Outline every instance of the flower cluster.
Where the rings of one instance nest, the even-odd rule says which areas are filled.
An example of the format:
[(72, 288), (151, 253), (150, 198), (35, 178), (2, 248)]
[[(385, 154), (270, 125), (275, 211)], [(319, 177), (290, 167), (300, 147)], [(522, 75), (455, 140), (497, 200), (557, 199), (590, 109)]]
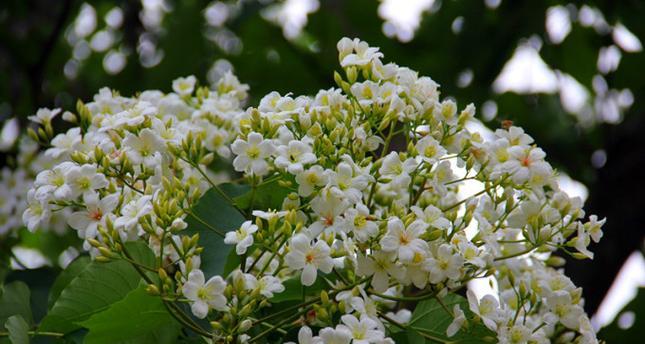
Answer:
[[(54, 157), (40, 153), (38, 143), (25, 134), (20, 137), (17, 144), (17, 151), (15, 155), (7, 155), (10, 161), (0, 172), (0, 238), (17, 235), (18, 230), (23, 226), (23, 214), (27, 208), (27, 204), (35, 199), (35, 193), (29, 191), (33, 184), (38, 172), (49, 168), (59, 162)], [(64, 218), (69, 214), (67, 210), (54, 214), (48, 213), (47, 209), (33, 207), (26, 213), (31, 214), (40, 213), (48, 217), (49, 221), (46, 226), (42, 226), (35, 216), (25, 216), (25, 224), (33, 230), (37, 229), (48, 230), (61, 234), (68, 230)], [(37, 116), (30, 116), (32, 120), (45, 121), (49, 116), (56, 116), (56, 111), (52, 115), (48, 109), (40, 109)]]
[[(97, 259), (106, 259), (123, 250), (123, 241), (145, 240), (161, 261), (178, 268), (173, 277), (169, 268), (159, 270), (161, 286), (151, 285), (150, 291), (189, 302), (194, 316), (211, 320), (211, 337), (225, 342), (258, 340), (273, 332), (299, 327), (299, 343), (392, 343), (392, 328), (406, 328), (412, 314), (408, 300), (437, 299), (457, 293), (475, 279), (493, 278), (499, 292), (479, 298), (468, 290), (469, 309), (443, 307), (452, 321), (442, 335), (449, 338), (469, 331), (473, 312), (501, 343), (597, 342), (584, 310), (580, 291), (558, 268), (564, 260), (555, 254), (562, 253), (579, 258), (593, 258), (587, 245), (600, 239), (603, 221), (592, 215), (585, 222), (581, 199), (568, 197), (558, 186), (554, 169), (544, 160), (545, 154), (521, 128), (509, 125), (488, 138), (467, 128), (474, 120), (474, 105), (460, 109), (452, 99), (441, 99), (437, 82), (408, 68), (380, 61), (384, 54), (360, 40), (343, 38), (337, 45), (343, 74), (334, 74), (338, 87), (319, 91), (314, 97), (268, 93), (255, 108), (240, 109), (248, 88), (227, 74), (212, 90), (196, 88), (193, 76), (173, 82), (174, 93), (147, 91), (128, 99), (104, 88), (91, 103), (78, 106), (78, 126), (54, 138), (49, 152), (69, 159), (40, 175), (30, 198), (30, 210), (25, 212), (25, 221), (38, 222), (52, 212), (70, 208), (69, 225), (77, 230)], [(208, 167), (214, 159), (230, 162), (251, 190), (249, 209), (239, 209), (239, 202), (229, 199), (247, 219), (237, 230), (224, 234), (223, 243), (234, 246), (239, 262), (229, 275), (204, 276), (200, 254), (212, 248), (198, 246), (199, 237), (186, 234), (185, 216), (199, 217), (190, 209), (210, 186), (225, 196)], [(285, 293), (293, 280), (320, 293), (315, 296), (302, 294), (303, 304), (267, 315), (277, 294)], [(264, 191), (285, 195), (280, 202), (268, 208), (254, 208), (254, 195)], [(247, 332), (253, 326), (268, 328), (251, 336)]]

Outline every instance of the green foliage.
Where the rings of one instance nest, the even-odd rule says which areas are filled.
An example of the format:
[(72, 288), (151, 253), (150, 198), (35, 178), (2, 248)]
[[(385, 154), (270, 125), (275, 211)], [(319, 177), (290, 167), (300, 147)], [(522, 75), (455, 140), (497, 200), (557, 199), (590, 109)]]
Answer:
[[(273, 209), (281, 209), (283, 199), (293, 190), (291, 190), (278, 184), (278, 180), (274, 180), (259, 184), (256, 188), (254, 193), (251, 189), (242, 195), (235, 198), (235, 202), (241, 209), (251, 209), (255, 210), (260, 209), (266, 210)], [(280, 180), (284, 180), (282, 177)]]
[(179, 333), (179, 326), (165, 308), (161, 298), (147, 294), (144, 287), (139, 287), (128, 294), (123, 299), (112, 304), (107, 310), (93, 315), (88, 319), (79, 323), (90, 331), (85, 337), (85, 343), (89, 344), (116, 343), (174, 343)]
[(291, 301), (300, 301), (307, 297), (319, 296), (321, 291), (328, 287), (326, 282), (322, 279), (318, 278), (313, 285), (306, 287), (303, 286), (300, 281), (300, 276), (296, 276), (288, 280), (283, 283), (285, 289), (282, 293), (276, 294), (270, 300), (271, 302), (276, 303)]
[(59, 297), (62, 292), (69, 284), (73, 280), (90, 264), (90, 258), (86, 256), (81, 256), (68, 265), (66, 269), (61, 272), (56, 279), (51, 287), (49, 296), (48, 301), (48, 307), (51, 308)]
[[(116, 302), (123, 299), (129, 292), (138, 287), (141, 278), (137, 271), (127, 261), (119, 260), (107, 263), (91, 262), (64, 288), (49, 312), (40, 325), (40, 330), (68, 333), (81, 327), (77, 323), (87, 319), (94, 314), (103, 311)], [(154, 254), (143, 243), (137, 242), (124, 245), (132, 258), (141, 264), (151, 267), (155, 264)]]
[(246, 219), (242, 211), (248, 211), (253, 204), (253, 209), (276, 209), (280, 207), (282, 201), (291, 190), (281, 186), (275, 180), (259, 185), (254, 193), (249, 185), (245, 185), (226, 183), (217, 186), (227, 196), (226, 198), (215, 188), (209, 189), (191, 209), (191, 213), (186, 219), (188, 226), (186, 233), (190, 235), (199, 233), (199, 244), (206, 249), (202, 254), (201, 268), (206, 276), (221, 275), (226, 275), (236, 268), (241, 262), (241, 258), (235, 254), (231, 254), (233, 246), (224, 244), (222, 234), (231, 231), (237, 230)]
[(11, 343), (16, 344), (29, 344), (29, 336), (28, 332), (29, 328), (29, 324), (24, 320), (22, 316), (18, 315), (13, 316), (9, 317), (4, 326), (8, 331), (8, 336)]
[(30, 292), (28, 287), (24, 282), (18, 281), (14, 281), (14, 282), (7, 284), (2, 287), (0, 299), (0, 326), (3, 326), (10, 317), (16, 315), (20, 316), (29, 323), (33, 323), (32, 312), (30, 306)]
[[(196, 205), (191, 209), (191, 213), (186, 219), (188, 226), (186, 234), (190, 235), (199, 233), (199, 245), (205, 248), (201, 256), (201, 269), (207, 277), (222, 274), (224, 270), (224, 267), (232, 247), (224, 244), (222, 234), (229, 231), (237, 230), (245, 220), (244, 216), (225, 198), (215, 189), (215, 188), (211, 188), (203, 195)], [(232, 184), (227, 184), (220, 187), (229, 197), (235, 197), (243, 193), (243, 190)]]
[[(437, 338), (439, 341), (475, 344), (485, 342), (495, 342), (495, 334), (483, 325), (469, 309), (467, 300), (461, 296), (456, 294), (449, 294), (441, 299), (441, 303), (435, 298), (423, 301), (418, 304), (413, 312), (407, 333), (409, 343), (413, 344), (432, 343), (436, 342), (428, 338)], [(452, 312), (454, 304), (459, 304), (461, 309), (465, 313), (468, 323), (468, 327), (463, 327), (453, 337), (449, 338), (446, 335), (446, 330), (453, 320)]]

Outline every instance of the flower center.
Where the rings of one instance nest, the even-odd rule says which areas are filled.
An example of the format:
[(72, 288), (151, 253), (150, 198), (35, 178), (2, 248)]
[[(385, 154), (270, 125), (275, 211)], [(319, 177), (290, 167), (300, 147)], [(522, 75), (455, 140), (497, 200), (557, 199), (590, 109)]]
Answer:
[(354, 224), (356, 228), (361, 228), (365, 226), (367, 222), (367, 220), (365, 216), (361, 215), (357, 215), (354, 220)]
[(401, 245), (408, 245), (410, 242), (411, 241), (409, 237), (406, 233), (401, 233), (399, 236), (399, 240)]
[(254, 159), (258, 158), (260, 155), (260, 149), (256, 146), (252, 146), (247, 149), (247, 152), (246, 152), (249, 157), (249, 158)]
[(102, 212), (100, 209), (96, 209), (98, 210), (90, 211), (89, 214), (88, 214), (90, 218), (96, 221), (100, 221), (102, 217)]

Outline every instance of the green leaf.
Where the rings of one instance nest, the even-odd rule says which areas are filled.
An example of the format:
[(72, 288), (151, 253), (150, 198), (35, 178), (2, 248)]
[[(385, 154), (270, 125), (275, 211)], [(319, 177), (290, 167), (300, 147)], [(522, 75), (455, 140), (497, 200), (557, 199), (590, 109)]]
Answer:
[(30, 342), (28, 333), (29, 329), (29, 324), (24, 320), (22, 316), (18, 315), (13, 316), (9, 317), (5, 324), (5, 327), (8, 331), (8, 336), (12, 344), (27, 344)]
[(299, 301), (303, 299), (303, 293), (305, 297), (315, 297), (320, 296), (321, 291), (328, 288), (327, 284), (320, 275), (319, 275), (313, 285), (305, 287), (302, 285), (300, 275), (287, 280), (283, 283), (285, 290), (281, 293), (275, 294), (270, 300), (271, 302), (276, 303), (288, 301)]
[[(456, 294), (449, 294), (441, 299), (443, 307), (435, 298), (423, 301), (418, 304), (413, 312), (411, 320), (408, 325), (410, 328), (407, 332), (409, 343), (414, 344), (433, 343), (435, 342), (423, 337), (419, 332), (423, 332), (439, 340), (443, 340), (447, 342), (470, 343), (494, 342), (495, 334), (483, 325), (479, 319), (475, 319), (476, 315), (469, 310), (467, 300), (461, 296)], [(452, 337), (448, 338), (446, 334), (446, 330), (453, 320), (452, 314), (447, 312), (444, 306), (451, 312), (455, 304), (459, 304), (468, 321), (468, 327), (463, 327)], [(415, 327), (424, 330), (422, 331), (412, 329)]]
[[(75, 330), (80, 327), (77, 323), (87, 319), (94, 314), (105, 310), (114, 303), (124, 298), (129, 292), (138, 287), (141, 277), (131, 264), (123, 260), (106, 263), (92, 262), (65, 287), (47, 315), (41, 323), (40, 330), (67, 333)], [(138, 262), (153, 268), (156, 261), (154, 255), (143, 242), (132, 242), (125, 245), (130, 255)]]
[[(253, 210), (281, 209), (284, 198), (287, 197), (292, 190), (279, 185), (278, 180), (275, 180), (270, 182), (259, 185), (256, 189), (254, 195), (249, 186), (249, 191), (240, 196), (235, 198), (236, 204), (243, 209), (249, 209), (252, 205)], [(290, 177), (286, 179), (294, 182), (294, 178)], [(284, 178), (280, 178), (279, 180), (284, 180)]]
[[(212, 188), (207, 191), (193, 207), (190, 214), (186, 219), (188, 226), (186, 233), (189, 236), (199, 232), (199, 245), (205, 248), (201, 255), (201, 268), (207, 278), (214, 275), (222, 275), (229, 253), (233, 246), (224, 244), (222, 236), (213, 231), (218, 231), (222, 234), (229, 231), (237, 230), (245, 220), (245, 217), (225, 198), (215, 189)], [(234, 197), (244, 192), (244, 187), (232, 184), (223, 184), (219, 186), (229, 197)]]
[[(241, 265), (242, 257), (236, 253), (235, 249), (230, 249), (223, 268), (222, 276), (226, 277), (227, 276)], [(254, 245), (248, 248), (247, 252), (253, 252), (256, 246)]]
[(80, 256), (68, 265), (66, 269), (62, 271), (56, 279), (51, 288), (50, 293), (48, 300), (48, 306), (51, 310), (51, 308), (62, 292), (69, 284), (72, 280), (78, 276), (90, 263), (90, 258), (86, 256)]
[(14, 281), (14, 282), (4, 285), (2, 289), (2, 293), (0, 297), (0, 325), (3, 325), (7, 320), (9, 318), (14, 315), (19, 315), (29, 323), (33, 322), (30, 304), (30, 291), (27, 285), (21, 281)]
[(160, 298), (147, 294), (144, 287), (140, 287), (130, 292), (124, 299), (115, 303), (108, 309), (100, 313), (95, 314), (87, 320), (79, 323), (90, 331), (85, 337), (85, 343), (89, 344), (118, 343), (174, 343), (180, 329), (178, 324), (167, 311)]

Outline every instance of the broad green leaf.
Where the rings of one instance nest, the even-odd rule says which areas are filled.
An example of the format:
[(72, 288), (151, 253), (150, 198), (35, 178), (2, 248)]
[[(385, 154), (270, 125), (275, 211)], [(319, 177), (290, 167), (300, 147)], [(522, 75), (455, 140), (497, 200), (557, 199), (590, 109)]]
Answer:
[[(65, 287), (47, 315), (41, 323), (40, 330), (67, 333), (79, 328), (78, 322), (85, 320), (94, 314), (103, 311), (108, 308), (114, 303), (124, 298), (129, 292), (138, 287), (141, 277), (131, 264), (123, 260), (106, 263), (92, 262), (75, 278)], [(138, 262), (150, 267), (154, 267), (155, 261), (154, 255), (144, 243), (134, 242), (125, 245), (131, 256)]]
[(271, 302), (276, 303), (288, 301), (298, 301), (303, 299), (303, 297), (315, 297), (320, 296), (320, 292), (328, 287), (327, 283), (319, 275), (313, 285), (304, 287), (301, 282), (301, 278), (299, 275), (285, 281), (283, 284), (286, 289), (281, 293), (275, 294), (270, 300)]
[[(230, 231), (237, 230), (245, 220), (245, 217), (233, 206), (229, 200), (225, 198), (215, 189), (211, 187), (191, 209), (191, 213), (186, 219), (188, 226), (186, 234), (191, 235), (199, 232), (199, 245), (205, 248), (201, 256), (201, 268), (207, 277), (223, 274), (225, 265), (230, 251), (232, 250), (232, 246), (224, 244), (223, 237), (215, 232), (216, 231), (223, 233)], [(232, 184), (224, 184), (219, 187), (231, 198), (236, 196), (243, 192), (242, 187)]]
[(64, 288), (75, 278), (90, 264), (90, 258), (86, 256), (80, 256), (68, 265), (66, 269), (62, 271), (56, 279), (54, 283), (51, 288), (48, 303), (49, 308), (51, 308), (60, 295)]
[[(240, 266), (242, 257), (238, 255), (234, 249), (230, 249), (222, 272), (222, 276), (226, 277), (227, 276), (233, 271)], [(256, 246), (252, 246), (248, 248), (247, 252), (253, 252)]]
[(80, 324), (90, 330), (85, 337), (85, 343), (89, 344), (128, 343), (174, 343), (180, 329), (177, 323), (168, 312), (164, 306), (162, 300), (158, 297), (147, 294), (144, 287), (140, 287), (130, 292), (124, 299), (113, 304), (105, 311), (95, 314)]
[[(249, 191), (240, 196), (235, 198), (236, 204), (243, 209), (249, 209), (252, 205), (253, 210), (257, 210), (280, 209), (284, 199), (292, 190), (279, 185), (278, 180), (274, 180), (264, 184), (259, 185), (253, 194), (249, 186)], [(292, 177), (290, 181), (294, 181)]]
[(8, 336), (12, 344), (27, 344), (30, 342), (28, 333), (29, 329), (29, 324), (24, 320), (22, 316), (18, 315), (13, 316), (9, 317), (5, 324), (5, 328), (6, 328), (8, 332)]
[(27, 285), (21, 281), (15, 281), (5, 285), (2, 288), (0, 299), (0, 326), (4, 325), (8, 318), (15, 315), (19, 315), (29, 323), (33, 322), (30, 304), (30, 291)]
[[(484, 326), (479, 319), (474, 320), (475, 316), (470, 310), (466, 299), (459, 295), (455, 294), (449, 294), (441, 299), (443, 306), (434, 298), (420, 302), (416, 307), (412, 315), (407, 332), (409, 343), (413, 344), (434, 343), (434, 342), (422, 336), (419, 332), (423, 332), (434, 338), (448, 342), (454, 342), (468, 344), (496, 342), (494, 333)], [(468, 328), (463, 327), (452, 337), (448, 338), (446, 334), (446, 330), (453, 320), (451, 313), (448, 313), (444, 306), (451, 312), (455, 304), (459, 304), (468, 321)], [(414, 329), (414, 328), (423, 329), (423, 331)]]

